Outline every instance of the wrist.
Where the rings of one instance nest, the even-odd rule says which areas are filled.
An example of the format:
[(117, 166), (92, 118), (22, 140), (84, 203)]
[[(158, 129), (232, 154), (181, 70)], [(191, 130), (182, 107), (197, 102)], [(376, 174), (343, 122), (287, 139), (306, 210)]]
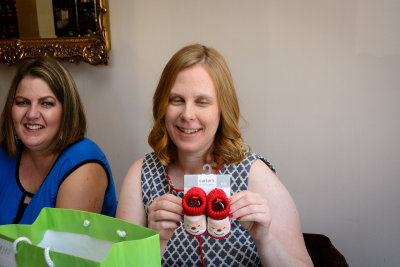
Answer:
[(253, 238), (254, 242), (257, 247), (267, 246), (272, 243), (274, 242), (274, 237), (270, 230), (268, 232), (263, 235), (262, 235), (257, 238)]

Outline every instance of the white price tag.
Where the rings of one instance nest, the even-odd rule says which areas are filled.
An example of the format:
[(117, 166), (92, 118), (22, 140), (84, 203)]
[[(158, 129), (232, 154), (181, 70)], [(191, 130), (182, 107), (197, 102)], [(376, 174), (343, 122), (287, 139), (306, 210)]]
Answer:
[(193, 187), (199, 187), (203, 189), (206, 193), (207, 194), (212, 190), (216, 188), (218, 188), (223, 189), (228, 198), (229, 196), (230, 198), (230, 175), (225, 175), (205, 174), (194, 174), (190, 175), (185, 175), (184, 178), (184, 191), (185, 193)]

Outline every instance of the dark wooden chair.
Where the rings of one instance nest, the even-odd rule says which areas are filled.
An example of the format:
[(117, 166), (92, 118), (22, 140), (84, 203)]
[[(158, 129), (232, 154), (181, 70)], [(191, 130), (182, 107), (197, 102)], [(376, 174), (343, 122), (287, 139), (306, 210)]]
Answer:
[(304, 238), (307, 249), (315, 267), (347, 267), (349, 266), (344, 256), (336, 249), (327, 236), (320, 234), (307, 233), (303, 233)]

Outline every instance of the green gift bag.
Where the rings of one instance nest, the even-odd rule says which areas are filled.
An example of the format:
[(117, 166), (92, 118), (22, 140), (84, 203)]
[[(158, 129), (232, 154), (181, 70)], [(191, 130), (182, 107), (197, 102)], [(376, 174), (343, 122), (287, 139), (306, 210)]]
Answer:
[(29, 266), (52, 266), (57, 267), (86, 266), (90, 267), (99, 266), (115, 267), (132, 266), (161, 266), (159, 236), (156, 231), (118, 219), (94, 213), (76, 210), (52, 208), (44, 208), (32, 225), (21, 225), (13, 224), (0, 226), (0, 267)]

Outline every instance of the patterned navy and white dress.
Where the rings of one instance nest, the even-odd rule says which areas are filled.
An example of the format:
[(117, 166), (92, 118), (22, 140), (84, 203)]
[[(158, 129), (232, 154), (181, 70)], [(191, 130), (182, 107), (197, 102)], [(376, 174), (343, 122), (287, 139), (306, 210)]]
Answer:
[[(209, 237), (207, 233), (201, 236), (201, 246), (205, 267), (218, 266), (224, 266), (228, 267), (235, 266), (261, 266), (256, 247), (253, 240), (246, 230), (240, 225), (239, 221), (233, 219), (231, 222), (231, 232), (227, 238), (217, 240)], [(182, 222), (168, 242), (162, 260), (162, 266), (202, 266), (199, 238), (190, 236), (185, 232)], [(155, 154), (151, 153), (146, 155), (142, 164), (141, 179), (143, 194), (143, 201), (146, 213), (148, 216), (148, 208), (155, 198), (170, 192), (170, 186), (168, 183), (165, 166), (159, 160)], [(274, 172), (274, 170), (267, 160), (256, 154), (251, 153), (241, 162), (234, 165), (224, 165), (217, 174), (227, 174), (231, 175), (231, 195), (248, 189), (248, 177), (251, 166), (256, 159), (262, 159)], [(185, 192), (172, 190), (172, 194), (182, 198)]]

